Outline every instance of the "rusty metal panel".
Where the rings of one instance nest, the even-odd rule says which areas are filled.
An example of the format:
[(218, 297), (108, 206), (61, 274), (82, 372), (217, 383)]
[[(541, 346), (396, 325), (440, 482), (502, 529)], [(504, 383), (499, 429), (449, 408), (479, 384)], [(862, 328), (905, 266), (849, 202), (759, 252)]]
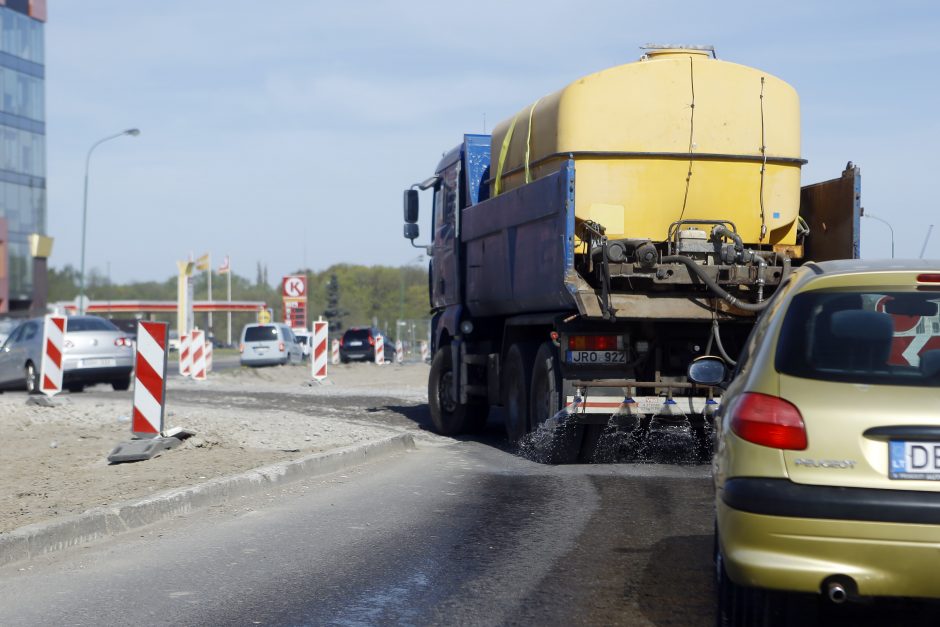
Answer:
[(808, 224), (810, 232), (805, 241), (804, 256), (805, 261), (823, 261), (856, 258), (860, 257), (861, 176), (860, 169), (850, 162), (841, 177), (803, 187), (801, 193), (800, 215)]

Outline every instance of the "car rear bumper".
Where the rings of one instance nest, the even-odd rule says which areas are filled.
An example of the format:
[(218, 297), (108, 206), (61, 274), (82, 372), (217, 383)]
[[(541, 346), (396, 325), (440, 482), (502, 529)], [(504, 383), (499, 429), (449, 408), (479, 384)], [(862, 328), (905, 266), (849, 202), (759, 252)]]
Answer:
[(374, 354), (374, 349), (368, 348), (370, 349), (356, 350), (341, 350), (340, 355), (342, 359), (351, 360), (363, 360), (372, 361), (375, 359)]
[[(740, 485), (732, 488), (730, 499), (724, 494), (737, 479), (727, 482), (717, 506), (718, 526), (724, 564), (730, 577), (741, 585), (805, 592), (819, 592), (823, 580), (833, 575), (845, 575), (855, 580), (859, 595), (940, 598), (940, 579), (935, 576), (940, 547), (940, 525), (924, 522), (901, 522), (890, 519), (918, 517), (903, 500), (911, 493), (893, 497), (889, 494), (879, 513), (871, 500), (890, 490), (861, 490), (864, 494), (855, 494), (856, 489), (836, 489), (819, 486), (798, 486), (796, 491), (781, 490), (778, 504), (775, 491), (767, 491), (742, 506)], [(850, 496), (834, 497), (828, 517), (824, 517), (826, 505), (817, 499), (842, 492)], [(917, 492), (923, 503), (936, 501), (937, 493)], [(797, 493), (806, 498), (802, 512), (794, 511)], [(746, 487), (753, 488), (762, 485), (757, 481), (779, 481), (796, 486), (787, 480), (746, 480), (756, 482)], [(833, 513), (851, 514), (853, 502), (855, 519), (837, 518)], [(750, 511), (730, 506), (729, 501)]]
[(125, 380), (131, 375), (133, 368), (129, 366), (122, 366), (95, 368), (85, 368), (66, 370), (63, 371), (63, 384), (78, 383), (84, 384), (103, 383)]
[(288, 354), (276, 354), (271, 356), (255, 357), (251, 356), (247, 357), (243, 355), (240, 359), (240, 364), (246, 366), (259, 366), (282, 365), (288, 362)]

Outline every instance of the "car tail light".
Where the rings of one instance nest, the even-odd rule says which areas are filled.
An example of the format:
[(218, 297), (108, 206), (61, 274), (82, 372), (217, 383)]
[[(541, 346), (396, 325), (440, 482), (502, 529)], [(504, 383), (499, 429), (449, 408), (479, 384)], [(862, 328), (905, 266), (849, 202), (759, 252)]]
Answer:
[(243, 353), (245, 349), (245, 345), (242, 343), (240, 343), (239, 348), (239, 352), (242, 353)]
[(282, 352), (285, 350), (285, 343), (283, 342), (279, 342), (278, 346), (278, 350)]
[(339, 340), (339, 346), (342, 347), (344, 346), (344, 337), (341, 337)]
[(373, 346), (375, 345), (375, 341), (374, 337), (370, 335), (369, 337), (368, 335), (368, 340), (369, 344)]
[(916, 289), (919, 291), (940, 291), (940, 273), (925, 273), (917, 276), (918, 285)]
[(729, 407), (731, 429), (737, 435), (748, 442), (773, 448), (793, 450), (804, 450), (808, 446), (804, 422), (798, 408), (791, 403), (778, 397), (759, 393), (745, 393)]
[(126, 337), (119, 337), (114, 340), (114, 345), (118, 347), (127, 346), (125, 347), (130, 347), (133, 345), (131, 339)]
[(620, 336), (612, 335), (573, 335), (568, 337), (568, 349), (575, 350), (606, 351), (622, 350), (622, 342)]

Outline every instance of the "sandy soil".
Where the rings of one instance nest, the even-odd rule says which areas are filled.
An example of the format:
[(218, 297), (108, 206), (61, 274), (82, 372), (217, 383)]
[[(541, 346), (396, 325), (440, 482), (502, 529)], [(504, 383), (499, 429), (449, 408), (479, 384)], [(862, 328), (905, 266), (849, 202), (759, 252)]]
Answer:
[[(168, 382), (166, 427), (181, 426), (198, 433), (175, 449), (144, 462), (109, 465), (106, 458), (117, 443), (130, 439), (131, 396), (127, 393), (116, 393), (101, 385), (84, 393), (59, 395), (56, 408), (28, 405), (26, 393), (6, 392), (0, 398), (0, 533), (29, 524), (186, 485), (309, 454), (388, 436), (396, 427), (366, 423), (341, 410), (344, 396), (367, 397), (417, 404), (426, 400), (427, 367), (422, 364), (399, 366), (350, 365), (333, 367), (327, 385), (311, 385), (308, 367), (238, 368), (211, 374), (205, 383), (171, 377)], [(245, 408), (245, 401), (260, 393), (326, 397), (318, 399), (324, 415), (303, 414), (256, 403), (254, 408)], [(202, 402), (187, 404), (174, 401), (174, 392), (196, 400), (200, 391), (212, 392)]]

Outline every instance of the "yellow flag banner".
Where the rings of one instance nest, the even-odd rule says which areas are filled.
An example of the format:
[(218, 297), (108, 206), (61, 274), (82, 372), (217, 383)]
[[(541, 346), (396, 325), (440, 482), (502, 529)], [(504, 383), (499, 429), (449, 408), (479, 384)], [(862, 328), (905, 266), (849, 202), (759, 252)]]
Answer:
[(210, 256), (207, 252), (196, 260), (196, 270), (201, 271), (206, 271), (210, 269), (211, 265)]

